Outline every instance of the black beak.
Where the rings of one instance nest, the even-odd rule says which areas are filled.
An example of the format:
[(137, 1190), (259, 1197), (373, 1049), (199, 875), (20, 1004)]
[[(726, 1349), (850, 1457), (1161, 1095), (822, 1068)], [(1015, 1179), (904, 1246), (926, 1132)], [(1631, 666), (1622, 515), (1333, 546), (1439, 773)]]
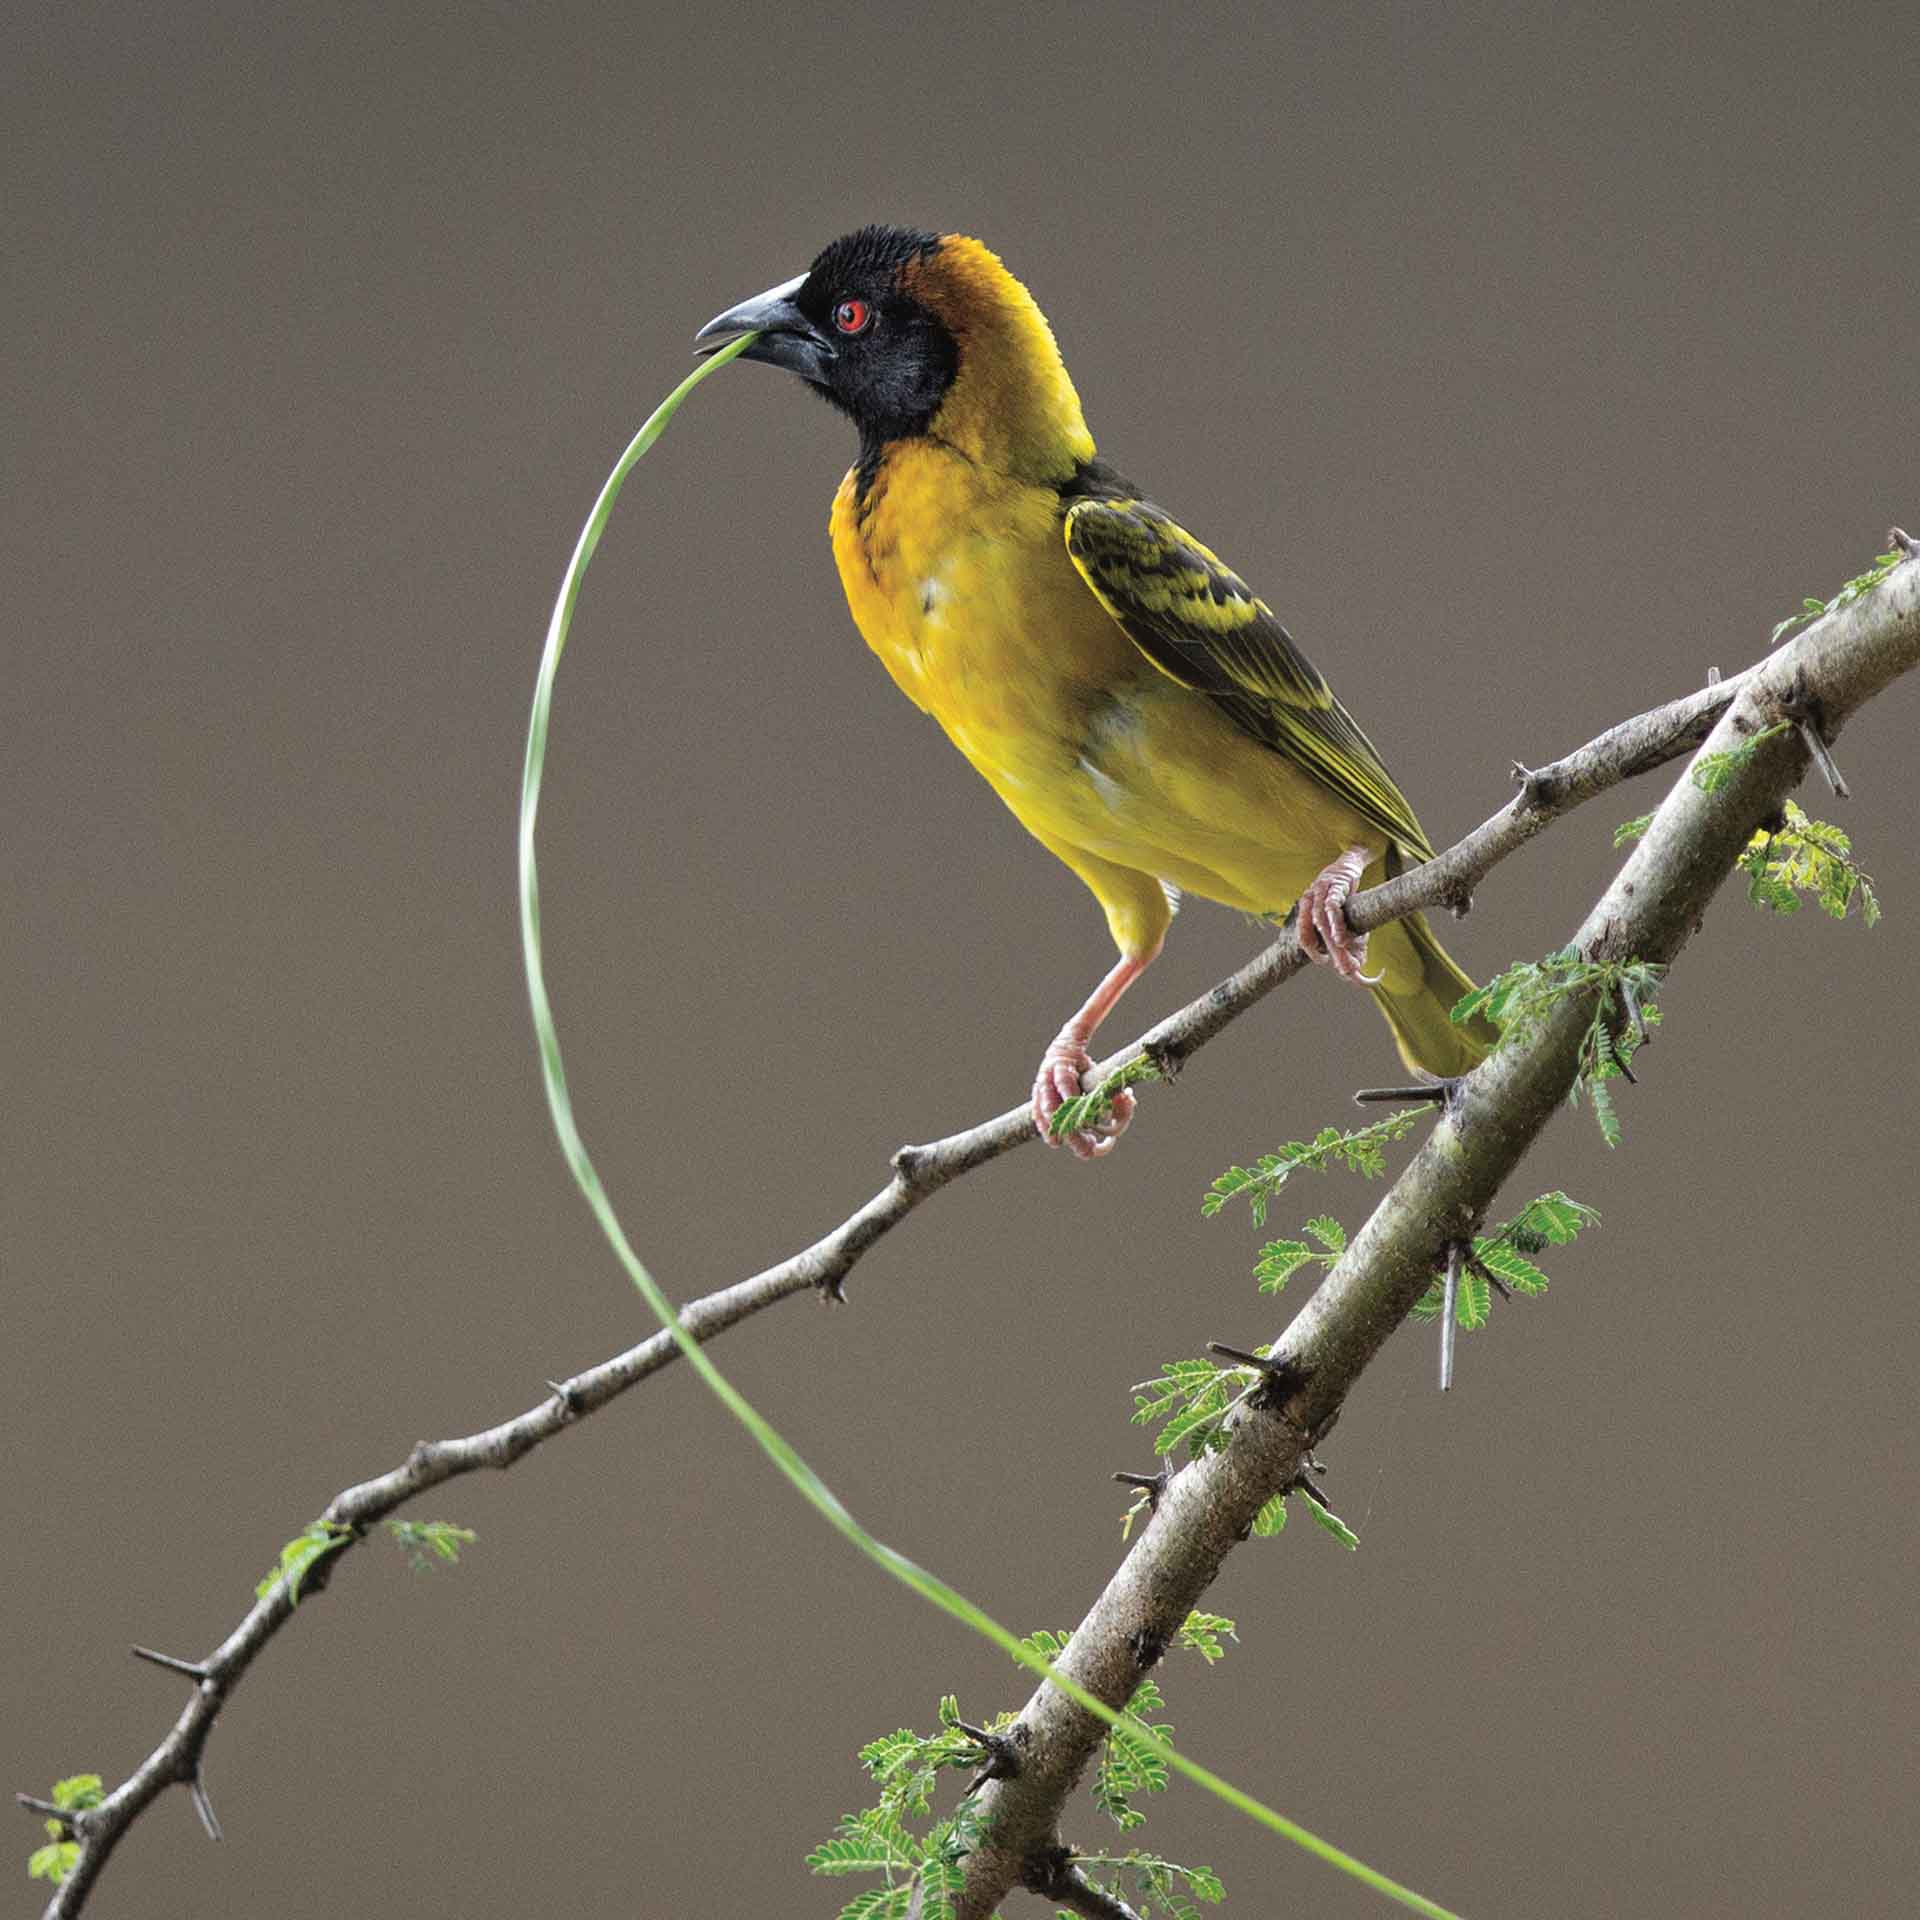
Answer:
[(703, 353), (714, 351), (728, 339), (750, 331), (759, 335), (740, 357), (784, 367), (816, 385), (827, 385), (829, 365), (836, 358), (834, 347), (793, 304), (793, 297), (805, 283), (804, 275), (730, 308), (710, 321), (695, 334), (695, 347)]

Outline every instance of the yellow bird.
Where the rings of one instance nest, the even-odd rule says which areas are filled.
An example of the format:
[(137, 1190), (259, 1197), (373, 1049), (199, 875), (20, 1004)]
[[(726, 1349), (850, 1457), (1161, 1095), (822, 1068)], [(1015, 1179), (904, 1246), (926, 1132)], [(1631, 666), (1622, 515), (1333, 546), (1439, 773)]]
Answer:
[[(1448, 1010), (1472, 986), (1417, 914), (1358, 938), (1344, 920), (1347, 895), (1433, 855), (1425, 834), (1374, 748), (1265, 603), (1215, 555), (1099, 458), (1050, 327), (1025, 287), (976, 239), (870, 226), (828, 245), (805, 274), (719, 315), (695, 336), (703, 344), (757, 331), (744, 356), (787, 368), (853, 418), (860, 449), (833, 502), (830, 537), (856, 626), (908, 697), (930, 714), (1033, 836), (1078, 875), (1102, 906), (1121, 958), (1044, 1052), (1032, 1091), (1033, 1123), (1044, 1138), (1061, 1103), (1083, 1090), (1093, 1032), (1158, 951), (1183, 893), (1260, 915), (1300, 905), (1299, 940), (1312, 957), (1370, 988), (1408, 1065), (1444, 1077), (1470, 1071), (1498, 1036), (1484, 1021), (1456, 1027)], [(1103, 1124), (1065, 1136), (1077, 1158), (1106, 1153), (1133, 1113), (1126, 1093)]]

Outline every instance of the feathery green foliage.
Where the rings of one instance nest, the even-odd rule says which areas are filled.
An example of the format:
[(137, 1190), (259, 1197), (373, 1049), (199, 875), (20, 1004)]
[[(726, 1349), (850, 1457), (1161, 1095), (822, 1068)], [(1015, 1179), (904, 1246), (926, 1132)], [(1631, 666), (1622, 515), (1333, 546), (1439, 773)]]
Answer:
[(462, 1548), (475, 1542), (478, 1535), (472, 1530), (445, 1521), (418, 1522), (390, 1519), (386, 1524), (392, 1536), (407, 1555), (410, 1565), (417, 1571), (426, 1571), (436, 1562), (456, 1564)]
[(1761, 745), (1790, 731), (1790, 723), (1780, 721), (1758, 731), (1732, 747), (1700, 754), (1689, 772), (1694, 786), (1703, 793), (1714, 794), (1727, 786), (1736, 774), (1751, 764)]
[(1278, 1293), (1301, 1267), (1316, 1262), (1329, 1270), (1345, 1249), (1347, 1238), (1344, 1227), (1329, 1215), (1309, 1219), (1304, 1230), (1321, 1243), (1318, 1249), (1304, 1241), (1285, 1238), (1266, 1243), (1257, 1257), (1254, 1270), (1261, 1293)]
[[(949, 1694), (938, 1705), (939, 1730), (927, 1736), (902, 1728), (861, 1748), (860, 1762), (880, 1790), (876, 1805), (842, 1817), (834, 1835), (806, 1857), (811, 1871), (824, 1875), (881, 1874), (885, 1884), (864, 1890), (841, 1909), (839, 1920), (942, 1920), (963, 1884), (965, 1856), (978, 1839), (979, 1818), (970, 1789), (944, 1819), (932, 1819), (935, 1789), (944, 1771), (979, 1772), (990, 1752), (961, 1727), (957, 1701)], [(1146, 1719), (1165, 1705), (1158, 1684), (1144, 1679), (1110, 1730), (1097, 1760), (1091, 1790), (1096, 1805), (1125, 1833), (1140, 1827), (1146, 1818), (1132, 1803), (1133, 1797), (1166, 1789), (1171, 1726)], [(1209, 1901), (1221, 1898), (1220, 1882), (1207, 1870), (1181, 1867), (1147, 1852), (1091, 1857), (1092, 1864), (1124, 1872), (1157, 1891), (1169, 1914), (1179, 1913), (1179, 1881)], [(1223, 1636), (1234, 1637), (1235, 1623), (1225, 1616), (1192, 1612), (1172, 1643), (1211, 1664), (1224, 1656)], [(1021, 1638), (1020, 1648), (1043, 1662), (1055, 1661), (1071, 1641), (1067, 1631), (1041, 1630)], [(1003, 1711), (981, 1731), (1015, 1738), (1016, 1715)]]
[[(1748, 898), (1756, 905), (1783, 915), (1799, 911), (1803, 892), (1831, 917), (1843, 920), (1856, 902), (1867, 927), (1876, 925), (1882, 913), (1872, 879), (1853, 856), (1851, 838), (1841, 827), (1809, 817), (1791, 798), (1785, 802), (1781, 824), (1757, 831), (1736, 864), (1748, 881)], [(1615, 831), (1616, 848), (1643, 834), (1653, 816), (1649, 814), (1621, 824)]]
[[(1548, 1277), (1531, 1259), (1550, 1245), (1568, 1245), (1585, 1228), (1600, 1223), (1597, 1211), (1557, 1190), (1537, 1197), (1508, 1221), (1486, 1234), (1477, 1235), (1461, 1273), (1455, 1299), (1455, 1322), (1468, 1332), (1484, 1326), (1490, 1315), (1492, 1294), (1498, 1286), (1512, 1293), (1536, 1295), (1547, 1290)], [(1444, 1280), (1438, 1276), (1411, 1310), (1418, 1319), (1437, 1319), (1444, 1304)]]
[[(50, 1816), (44, 1821), (49, 1840), (30, 1854), (28, 1865), (29, 1878), (46, 1880), (57, 1887), (72, 1872), (79, 1858), (79, 1843), (69, 1837), (70, 1829), (63, 1820)], [(105, 1796), (102, 1776), (85, 1772), (56, 1781), (49, 1796), (53, 1805), (73, 1814), (99, 1806)]]
[(1824, 602), (1811, 597), (1803, 599), (1801, 610), (1783, 619), (1773, 628), (1770, 643), (1775, 646), (1797, 626), (1838, 609), (1862, 597), (1883, 583), (1907, 556), (1897, 548), (1878, 555), (1867, 570), (1845, 583), (1831, 599)]
[(319, 1562), (346, 1545), (355, 1537), (352, 1528), (318, 1519), (282, 1546), (277, 1563), (255, 1586), (256, 1597), (264, 1600), (276, 1582), (285, 1581), (289, 1603), (297, 1606), (303, 1580)]
[(1737, 864), (1748, 881), (1748, 897), (1756, 904), (1781, 915), (1798, 911), (1803, 893), (1811, 897), (1821, 910), (1836, 920), (1845, 919), (1857, 900), (1864, 924), (1871, 929), (1880, 920), (1881, 907), (1871, 878), (1854, 858), (1850, 836), (1840, 827), (1811, 818), (1793, 800), (1785, 802), (1783, 826), (1758, 831)]
[[(1134, 1425), (1162, 1424), (1153, 1446), (1162, 1459), (1184, 1445), (1193, 1461), (1224, 1448), (1229, 1437), (1229, 1417), (1265, 1385), (1265, 1376), (1249, 1366), (1195, 1359), (1168, 1362), (1160, 1375), (1135, 1385)], [(1256, 1537), (1271, 1537), (1285, 1526), (1284, 1504), (1291, 1492), (1311, 1495), (1317, 1521), (1348, 1545), (1357, 1545), (1357, 1537), (1329, 1511), (1316, 1490), (1302, 1486), (1275, 1495), (1256, 1518), (1252, 1531)], [(1122, 1518), (1122, 1539), (1151, 1507), (1151, 1496), (1143, 1488)], [(1338, 1224), (1324, 1218), (1311, 1223), (1314, 1229), (1331, 1228), (1338, 1236)], [(1330, 1262), (1338, 1257), (1337, 1250), (1317, 1257)], [(1251, 1349), (1264, 1355), (1268, 1347)]]
[(1138, 1055), (1124, 1063), (1101, 1081), (1095, 1089), (1063, 1103), (1049, 1122), (1049, 1137), (1058, 1140), (1071, 1133), (1095, 1126), (1112, 1116), (1114, 1096), (1121, 1091), (1160, 1080), (1163, 1076), (1160, 1068), (1148, 1055)]
[(1617, 1147), (1622, 1133), (1608, 1082), (1616, 1078), (1632, 1079), (1630, 1060), (1662, 1016), (1652, 998), (1665, 968), (1640, 959), (1601, 962), (1582, 960), (1576, 947), (1570, 945), (1534, 962), (1518, 962), (1457, 1001), (1451, 1019), (1460, 1024), (1481, 1013), (1501, 1028), (1503, 1040), (1530, 1041), (1550, 1013), (1564, 1001), (1583, 996), (1591, 1001), (1591, 1017), (1581, 1036), (1575, 1071), (1568, 1092), (1569, 1103), (1577, 1105), (1585, 1093), (1607, 1145)]
[(1160, 1375), (1134, 1385), (1135, 1410), (1131, 1418), (1134, 1425), (1163, 1424), (1153, 1443), (1156, 1455), (1166, 1457), (1186, 1445), (1190, 1459), (1197, 1459), (1226, 1445), (1225, 1417), (1260, 1383), (1260, 1376), (1246, 1367), (1221, 1365), (1205, 1359), (1167, 1361)]
[[(1169, 1920), (1202, 1920), (1194, 1899), (1214, 1904), (1224, 1900), (1224, 1885), (1209, 1868), (1184, 1866), (1159, 1856), (1136, 1850), (1122, 1855), (1099, 1854), (1074, 1856), (1074, 1864), (1115, 1898), (1122, 1899), (1139, 1920), (1156, 1920), (1163, 1911)], [(1074, 1915), (1060, 1910), (1057, 1920), (1076, 1920)]]
[(1182, 1649), (1198, 1653), (1206, 1664), (1211, 1665), (1225, 1657), (1226, 1648), (1221, 1644), (1222, 1636), (1237, 1641), (1236, 1623), (1232, 1618), (1196, 1610), (1191, 1611), (1176, 1636), (1175, 1644)]
[(1215, 1179), (1200, 1205), (1204, 1217), (1216, 1216), (1231, 1198), (1247, 1197), (1256, 1225), (1264, 1225), (1267, 1206), (1283, 1184), (1297, 1171), (1324, 1171), (1336, 1163), (1369, 1177), (1381, 1177), (1385, 1168), (1383, 1147), (1403, 1139), (1429, 1108), (1410, 1106), (1364, 1128), (1343, 1131), (1327, 1125), (1310, 1141), (1288, 1141), (1275, 1151), (1260, 1157), (1251, 1169), (1233, 1166)]

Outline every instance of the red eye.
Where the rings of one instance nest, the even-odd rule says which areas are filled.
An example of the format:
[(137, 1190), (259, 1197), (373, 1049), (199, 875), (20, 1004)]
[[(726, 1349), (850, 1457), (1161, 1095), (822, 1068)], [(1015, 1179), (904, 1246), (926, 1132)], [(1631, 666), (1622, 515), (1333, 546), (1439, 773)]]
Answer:
[(838, 330), (844, 334), (853, 335), (863, 332), (871, 322), (872, 314), (867, 302), (857, 299), (846, 299), (836, 306), (833, 313), (833, 320)]

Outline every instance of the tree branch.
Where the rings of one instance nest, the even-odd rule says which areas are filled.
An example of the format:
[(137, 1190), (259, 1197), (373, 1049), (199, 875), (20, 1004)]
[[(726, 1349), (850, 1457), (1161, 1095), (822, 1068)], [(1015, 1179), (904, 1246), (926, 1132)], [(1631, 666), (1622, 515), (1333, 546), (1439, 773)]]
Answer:
[[(1561, 1000), (1530, 1037), (1512, 1037), (1461, 1083), (1419, 1151), (1271, 1353), (1284, 1387), (1255, 1396), (1234, 1420), (1227, 1447), (1174, 1473), (1137, 1543), (1072, 1636), (1058, 1669), (1116, 1709), (1125, 1704), (1268, 1500), (1297, 1482), (1313, 1439), (1331, 1424), (1357, 1377), (1428, 1287), (1448, 1245), (1470, 1240), (1498, 1191), (1565, 1099), (1595, 1007), (1589, 994)], [(1524, 836), (1534, 808), (1553, 809), (1606, 769), (1636, 770), (1670, 757), (1720, 701), (1724, 708), (1707, 745), (1734, 749), (1798, 709), (1812, 712), (1827, 741), (1850, 713), (1920, 661), (1920, 566), (1910, 557), (1875, 591), (1833, 613), (1741, 676), (1601, 737), (1605, 751), (1531, 775), (1514, 805), (1411, 880), (1442, 873), (1472, 877)], [(1711, 794), (1682, 777), (1574, 939), (1582, 959), (1673, 961), (1756, 831), (1807, 773), (1810, 749), (1792, 725), (1768, 739)], [(1019, 1715), (1029, 1737), (1018, 1777), (988, 1783), (979, 1801), (985, 1838), (970, 1856), (956, 1920), (980, 1920), (1056, 1856), (1061, 1809), (1107, 1729), (1049, 1682), (1042, 1682)], [(1350, 917), (1365, 929), (1405, 902), (1397, 880), (1352, 903)]]
[[(1774, 668), (1834, 625), (1832, 617), (1769, 661), (1614, 727), (1566, 758), (1526, 774), (1518, 796), (1436, 861), (1350, 899), (1347, 917), (1362, 932), (1420, 908), (1464, 905), (1475, 883), (1554, 820), (1630, 776), (1668, 762), (1698, 744), (1750, 681)], [(199, 1662), (135, 1651), (194, 1680), (191, 1697), (164, 1740), (97, 1808), (61, 1815), (79, 1846), (78, 1861), (45, 1908), (46, 1920), (79, 1914), (102, 1867), (133, 1822), (171, 1785), (187, 1785), (210, 1833), (218, 1837), (200, 1780), (200, 1754), (229, 1694), (273, 1636), (292, 1618), (297, 1604), (284, 1579), (275, 1581), (212, 1654)], [(830, 1233), (783, 1262), (681, 1308), (681, 1323), (702, 1343), (775, 1302), (813, 1287), (837, 1297), (845, 1278), (865, 1251), (941, 1187), (1035, 1138), (1025, 1105), (925, 1146), (901, 1147), (890, 1183)], [(301, 1601), (319, 1593), (367, 1529), (425, 1490), (481, 1468), (501, 1469), (665, 1366), (679, 1351), (665, 1331), (563, 1382), (521, 1415), (466, 1437), (417, 1444), (402, 1465), (337, 1494), (322, 1519), (347, 1531), (341, 1547), (310, 1567), (298, 1589)], [(1145, 1053), (1171, 1072), (1244, 1011), (1307, 965), (1289, 928), (1242, 969), (1099, 1066), (1101, 1076)], [(1878, 632), (1897, 598), (1911, 628), (1916, 568), (1904, 567), (1870, 602)], [(1308, 1399), (1323, 1397), (1351, 1343), (1332, 1336)], [(1807, 680), (1830, 732), (1850, 706), (1814, 675)], [(1376, 1345), (1399, 1315), (1378, 1302), (1371, 1311)], [(1290, 1441), (1273, 1451), (1273, 1463), (1289, 1457), (1298, 1465)], [(1284, 1423), (1261, 1419), (1249, 1427), (1281, 1433)], [(1252, 1453), (1252, 1442), (1237, 1442), (1232, 1457)], [(1084, 1652), (1077, 1634), (1070, 1659)]]

